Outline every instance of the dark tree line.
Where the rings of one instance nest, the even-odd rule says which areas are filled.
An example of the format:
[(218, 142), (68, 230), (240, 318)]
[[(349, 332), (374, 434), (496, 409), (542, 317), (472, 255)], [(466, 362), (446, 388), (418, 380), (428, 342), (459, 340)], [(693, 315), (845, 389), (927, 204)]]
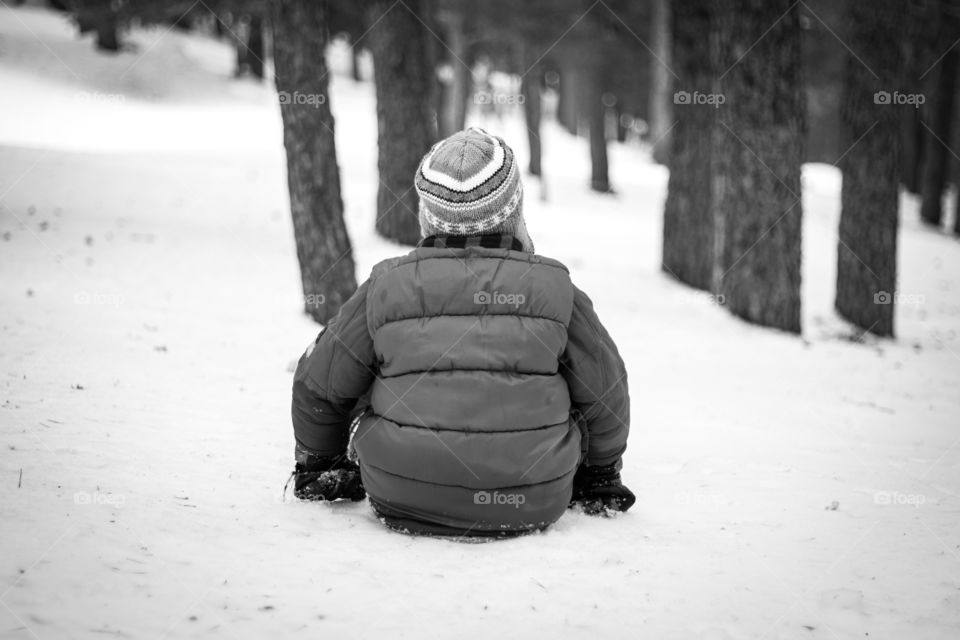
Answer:
[(133, 24), (144, 26), (161, 25), (184, 31), (202, 30), (210, 32), (218, 38), (230, 41), (236, 51), (235, 76), (248, 75), (261, 80), (265, 77), (266, 44), (267, 26), (265, 20), (268, 4), (265, 0), (211, 0), (201, 3), (184, 0), (161, 1), (157, 0), (56, 0), (49, 2), (52, 8), (70, 13), (75, 21), (81, 34), (94, 33), (94, 45), (100, 51), (113, 54), (123, 49), (123, 32)]
[[(960, 0), (878, 0), (868, 3), (851, 0), (656, 0), (652, 2), (565, 0), (406, 0), (400, 4), (384, 0), (215, 0), (199, 5), (151, 0), (75, 0), (63, 3), (83, 29), (97, 32), (97, 46), (115, 51), (122, 46), (122, 29), (133, 22), (210, 30), (237, 43), (237, 71), (263, 78), (271, 51), (280, 96), (306, 93), (320, 104), (281, 103), (291, 205), (307, 312), (324, 323), (356, 286), (350, 242), (345, 229), (324, 52), (332, 37), (345, 36), (353, 53), (353, 78), (359, 81), (361, 51), (372, 54), (377, 108), (379, 185), (376, 196), (376, 231), (384, 237), (408, 246), (420, 238), (412, 176), (421, 157), (434, 141), (464, 127), (469, 110), (482, 108), (477, 66), (505, 72), (517, 79), (529, 150), (528, 174), (542, 177), (544, 150), (541, 138), (545, 90), (556, 97), (556, 122), (572, 134), (586, 138), (591, 170), (584, 183), (597, 192), (611, 192), (608, 145), (639, 138), (670, 171), (663, 223), (663, 271), (682, 282), (714, 293), (729, 311), (748, 321), (793, 332), (800, 332), (801, 168), (803, 161), (836, 162), (844, 174), (838, 234), (836, 308), (841, 315), (877, 335), (893, 335), (894, 305), (883, 301), (895, 291), (899, 184), (922, 197), (922, 219), (932, 226), (943, 224), (943, 195), (956, 176), (956, 77), (960, 60)], [(876, 97), (887, 92), (923, 96), (923, 105), (886, 104)]]
[[(833, 28), (808, 6), (781, 0), (672, 0), (674, 88), (685, 96), (719, 96), (721, 103), (681, 102), (675, 106), (669, 158), (670, 175), (663, 227), (663, 270), (682, 282), (712, 292), (733, 313), (749, 321), (794, 332), (800, 332), (801, 201), (800, 172), (802, 162), (811, 157), (805, 143), (814, 141), (813, 159), (837, 163), (843, 175), (837, 249), (836, 310), (863, 330), (882, 336), (894, 335), (899, 187), (922, 194), (921, 218), (932, 226), (941, 224), (943, 196), (952, 171), (957, 64), (960, 10), (949, 0), (906, 3), (895, 0), (835, 3), (825, 14), (836, 19)], [(821, 41), (813, 51), (804, 50), (802, 34), (827, 31), (842, 49), (838, 68), (817, 76), (817, 65), (827, 64)], [(807, 110), (814, 110), (820, 130), (835, 131), (833, 145), (827, 136), (809, 136)], [(818, 79), (808, 84), (804, 71), (812, 70)], [(837, 101), (823, 100), (832, 86)]]

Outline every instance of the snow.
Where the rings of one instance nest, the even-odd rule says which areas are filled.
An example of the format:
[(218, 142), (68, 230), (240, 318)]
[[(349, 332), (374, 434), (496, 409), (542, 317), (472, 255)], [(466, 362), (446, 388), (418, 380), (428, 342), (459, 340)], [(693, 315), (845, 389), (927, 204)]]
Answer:
[[(479, 545), (403, 536), (382, 528), (366, 504), (301, 504), (281, 498), (293, 449), (289, 415), (290, 365), (319, 329), (300, 313), (299, 279), (287, 206), (279, 114), (271, 87), (230, 79), (229, 49), (201, 37), (151, 30), (134, 32), (137, 50), (101, 56), (59, 16), (40, 9), (0, 7), (0, 369), (2, 376), (0, 487), (0, 636), (13, 638), (100, 637), (288, 637), (299, 631), (344, 637), (785, 638), (954, 638), (960, 628), (960, 339), (960, 253), (955, 239), (919, 226), (916, 201), (903, 196), (899, 291), (915, 303), (897, 306), (897, 340), (865, 338), (832, 312), (840, 175), (834, 167), (808, 164), (804, 171), (804, 335), (796, 337), (743, 324), (703, 295), (676, 284), (659, 270), (661, 215), (667, 176), (640, 148), (611, 146), (613, 197), (589, 193), (586, 144), (548, 123), (543, 131), (546, 202), (530, 180), (525, 207), (538, 252), (566, 261), (616, 339), (630, 371), (633, 428), (623, 476), (639, 498), (631, 512), (608, 520), (570, 512), (544, 534)], [(352, 82), (336, 63), (332, 91), (348, 220), (361, 278), (379, 260), (403, 250), (374, 236), (376, 130), (372, 86)], [(524, 128), (515, 113), (483, 124), (504, 134), (525, 162)]]

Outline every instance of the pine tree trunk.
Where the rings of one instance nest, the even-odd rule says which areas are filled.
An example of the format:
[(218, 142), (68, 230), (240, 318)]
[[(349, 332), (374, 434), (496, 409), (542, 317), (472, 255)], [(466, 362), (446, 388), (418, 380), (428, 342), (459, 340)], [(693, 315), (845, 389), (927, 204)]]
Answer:
[(720, 91), (725, 99), (714, 135), (713, 173), (715, 222), (722, 244), (715, 287), (727, 309), (749, 322), (797, 333), (801, 331), (801, 164), (804, 156), (805, 100), (802, 73), (799, 8), (790, 0), (724, 0), (717, 3), (718, 44), (715, 57), (721, 70)]
[(715, 235), (711, 191), (712, 182), (711, 173), (712, 138), (718, 110), (710, 104), (696, 104), (683, 100), (683, 96), (692, 96), (695, 91), (706, 94), (712, 91), (714, 69), (707, 63), (712, 60), (709, 34), (711, 30), (711, 0), (673, 0), (673, 68), (681, 80), (677, 82), (678, 101), (673, 110), (677, 123), (671, 133), (671, 149), (668, 155), (669, 177), (663, 224), (663, 270), (682, 282), (703, 290), (710, 290), (713, 284), (715, 253), (714, 247)]
[[(654, 54), (651, 58), (651, 72), (652, 84), (649, 103), (650, 119), (650, 137), (653, 142), (653, 160), (660, 164), (668, 164), (672, 118), (671, 71), (672, 62), (671, 13), (671, 0), (654, 0), (653, 5), (652, 34), (651, 43)], [(704, 36), (709, 31), (704, 31), (699, 34), (700, 40), (707, 40)], [(695, 8), (698, 2), (691, 0)], [(701, 64), (710, 60), (703, 58)]]
[(541, 135), (541, 118), (542, 114), (541, 95), (541, 69), (537, 67), (529, 70), (522, 78), (521, 90), (528, 141), (529, 153), (529, 160), (528, 171), (532, 176), (542, 176), (541, 158), (542, 154)]
[[(905, 27), (904, 90), (932, 97), (935, 63), (944, 51), (937, 51), (937, 38), (926, 37), (926, 33), (935, 33), (940, 20), (937, 8), (926, 3), (913, 3), (905, 11)], [(930, 114), (931, 105), (928, 101), (919, 108), (901, 109), (901, 146), (902, 150), (901, 181), (907, 192), (920, 195), (922, 191), (923, 174), (922, 170), (927, 131), (922, 123), (931, 121)]]
[(246, 62), (251, 73), (254, 77), (261, 80), (264, 79), (264, 59), (266, 56), (264, 48), (263, 29), (263, 17), (259, 12), (250, 16), (249, 33), (246, 47), (247, 49)]
[(415, 173), (420, 161), (436, 138), (436, 122), (434, 110), (434, 71), (427, 39), (431, 37), (421, 20), (425, 20), (421, 0), (408, 0), (397, 4), (378, 2), (370, 9), (369, 24), (378, 20), (369, 33), (370, 43), (373, 56), (377, 103), (379, 153), (378, 158), (379, 180), (376, 229), (382, 236), (402, 244), (413, 245), (419, 240), (418, 197), (413, 187)]
[[(957, 72), (960, 55), (955, 49), (950, 49), (943, 57), (935, 71), (938, 75), (936, 90), (933, 95), (931, 109), (932, 121), (928, 124), (933, 131), (927, 131), (927, 139), (925, 145), (925, 158), (922, 176), (922, 194), (921, 217), (922, 221), (933, 226), (940, 226), (942, 217), (942, 197), (945, 189), (951, 154), (948, 145), (951, 145)], [(949, 20), (945, 15), (944, 22)]]
[(892, 336), (894, 332), (894, 311), (893, 294), (896, 287), (896, 265), (898, 214), (898, 180), (900, 169), (900, 107), (890, 104), (875, 104), (874, 93), (900, 86), (900, 50), (889, 43), (896, 41), (904, 16), (900, 0), (875, 0), (869, 4), (850, 2), (847, 6), (848, 43), (860, 59), (848, 54), (841, 116), (846, 132), (846, 145), (853, 145), (840, 162), (843, 175), (839, 231), (836, 309), (843, 316), (863, 329), (882, 336)]
[[(113, 53), (118, 52), (121, 47), (118, 33), (119, 25), (118, 15), (111, 6), (91, 11), (92, 20), (92, 25), (96, 32), (96, 36), (95, 45), (97, 50)], [(81, 34), (84, 28), (81, 25)]]
[(351, 51), (351, 71), (352, 79), (356, 82), (362, 82), (361, 63), (361, 49), (354, 42), (350, 49)]
[(578, 85), (580, 80), (578, 71), (573, 64), (566, 62), (561, 68), (557, 113), (559, 124), (572, 135), (578, 135), (579, 104), (579, 90)]
[(291, 210), (304, 296), (305, 311), (318, 322), (327, 323), (356, 289), (352, 251), (344, 220), (334, 134), (334, 120), (329, 107), (327, 69), (324, 53), (327, 42), (327, 2), (312, 0), (279, 0), (271, 4), (276, 85), (280, 96)]
[(215, 37), (219, 40), (227, 36), (227, 26), (224, 22), (225, 17), (215, 10), (211, 10), (211, 13), (214, 17), (214, 29)]
[(901, 135), (903, 155), (901, 180), (904, 187), (909, 193), (920, 194), (922, 189), (922, 162), (925, 140), (924, 132), (926, 132), (921, 123), (921, 109), (909, 109), (904, 111), (901, 120)]
[(954, 216), (954, 226), (953, 231), (955, 235), (960, 235), (960, 206), (957, 206)]
[(444, 109), (443, 138), (465, 129), (467, 107), (472, 87), (472, 72), (468, 65), (468, 53), (467, 42), (464, 30), (464, 18), (461, 9), (454, 7), (448, 12), (446, 21), (449, 52), (449, 61), (453, 76), (447, 92), (447, 98)]
[(589, 145), (591, 160), (591, 189), (598, 192), (606, 193), (611, 191), (608, 172), (608, 165), (606, 131), (606, 110), (602, 100), (602, 89), (598, 77), (600, 69), (591, 69), (584, 74), (585, 78), (582, 84), (583, 93), (582, 97), (584, 110), (588, 124)]
[(626, 142), (629, 130), (628, 126), (625, 125), (625, 120), (623, 116), (629, 112), (623, 99), (618, 96), (618, 98), (613, 108), (615, 117), (616, 139), (617, 143), (622, 143)]

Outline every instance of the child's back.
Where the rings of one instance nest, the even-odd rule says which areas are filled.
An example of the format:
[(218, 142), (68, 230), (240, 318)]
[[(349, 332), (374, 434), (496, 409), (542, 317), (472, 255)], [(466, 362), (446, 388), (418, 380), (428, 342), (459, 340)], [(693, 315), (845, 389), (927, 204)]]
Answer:
[[(303, 475), (298, 480), (298, 490), (317, 482), (322, 467), (350, 469), (342, 459), (347, 443), (347, 428), (357, 399), (369, 393), (369, 404), (362, 413), (353, 440), (363, 484), (376, 511), (393, 527), (428, 533), (487, 535), (540, 529), (560, 518), (575, 492), (613, 508), (629, 508), (634, 498), (619, 482), (618, 470), (628, 431), (629, 405), (625, 372), (616, 348), (594, 313), (588, 298), (571, 284), (567, 269), (557, 261), (535, 255), (522, 218), (522, 190), (511, 150), (502, 141), (479, 130), (467, 130), (434, 147), (417, 174), (424, 242), (408, 255), (380, 263), (300, 362), (294, 384), (294, 423)], [(331, 497), (328, 482), (326, 491), (300, 491), (308, 497)]]

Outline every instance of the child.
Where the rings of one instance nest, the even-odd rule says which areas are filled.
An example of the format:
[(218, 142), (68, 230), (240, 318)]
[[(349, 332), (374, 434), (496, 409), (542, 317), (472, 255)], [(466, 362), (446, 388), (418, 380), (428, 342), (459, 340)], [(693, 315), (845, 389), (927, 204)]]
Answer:
[[(409, 254), (380, 263), (301, 358), (294, 378), (292, 415), (296, 442), (295, 496), (305, 499), (363, 499), (365, 494), (384, 523), (397, 530), (432, 535), (506, 536), (541, 529), (555, 522), (572, 503), (580, 503), (589, 514), (628, 510), (636, 498), (620, 481), (621, 457), (627, 444), (629, 401), (625, 368), (614, 344), (597, 317), (588, 297), (572, 284), (564, 264), (536, 254), (522, 215), (522, 186), (512, 150), (501, 139), (473, 127), (436, 144), (424, 158), (415, 177), (423, 241)], [(352, 445), (359, 465), (347, 456), (350, 426), (356, 417)]]

